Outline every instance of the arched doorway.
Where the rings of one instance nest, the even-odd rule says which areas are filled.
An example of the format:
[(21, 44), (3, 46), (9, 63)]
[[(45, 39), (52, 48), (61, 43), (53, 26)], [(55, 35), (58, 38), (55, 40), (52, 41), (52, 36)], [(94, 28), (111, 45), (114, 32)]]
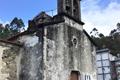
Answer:
[(79, 71), (72, 71), (70, 75), (70, 80), (80, 80), (80, 75)]

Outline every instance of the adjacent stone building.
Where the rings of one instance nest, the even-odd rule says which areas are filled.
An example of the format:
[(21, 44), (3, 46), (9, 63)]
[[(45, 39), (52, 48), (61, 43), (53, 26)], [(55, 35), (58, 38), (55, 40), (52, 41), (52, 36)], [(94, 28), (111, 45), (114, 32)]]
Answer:
[(0, 64), (2, 64), (0, 67), (0, 80), (95, 80), (97, 79), (96, 66), (96, 53), (95, 44), (88, 34), (87, 33), (83, 28), (84, 23), (81, 21), (80, 10), (80, 0), (58, 0), (58, 14), (52, 17), (48, 15), (44, 12), (42, 12), (35, 17), (31, 20), (29, 22), (29, 26), (28, 30), (10, 38), (6, 41), (1, 40), (0, 43)]
[(114, 61), (115, 59), (115, 55), (114, 57), (111, 53), (110, 55), (110, 50), (106, 48), (106, 49), (97, 50), (96, 58), (97, 60), (97, 70), (98, 80), (112, 80), (112, 70), (111, 61)]

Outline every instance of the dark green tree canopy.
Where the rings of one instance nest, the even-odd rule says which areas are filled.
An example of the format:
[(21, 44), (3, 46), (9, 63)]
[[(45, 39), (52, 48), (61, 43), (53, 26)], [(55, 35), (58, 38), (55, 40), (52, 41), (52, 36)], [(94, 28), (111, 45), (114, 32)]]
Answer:
[[(109, 48), (111, 52), (111, 54), (115, 55), (120, 54), (120, 23), (117, 23), (116, 28), (116, 29), (111, 30), (110, 35), (109, 36), (105, 36), (101, 33), (97, 32), (99, 33), (99, 37), (97, 37), (93, 35), (91, 35), (93, 39), (98, 46), (97, 50), (98, 49)], [(97, 29), (93, 29), (92, 31), (99, 31)]]
[(16, 17), (11, 21), (10, 26), (11, 30), (17, 30), (15, 31), (20, 32), (22, 28), (26, 27), (25, 26), (22, 19), (19, 19)]
[(9, 37), (13, 36), (19, 33), (24, 30), (25, 25), (24, 24), (24, 23), (22, 19), (18, 19), (16, 16), (10, 23), (11, 24), (7, 24), (3, 26), (3, 24), (0, 24), (0, 39), (5, 39)]

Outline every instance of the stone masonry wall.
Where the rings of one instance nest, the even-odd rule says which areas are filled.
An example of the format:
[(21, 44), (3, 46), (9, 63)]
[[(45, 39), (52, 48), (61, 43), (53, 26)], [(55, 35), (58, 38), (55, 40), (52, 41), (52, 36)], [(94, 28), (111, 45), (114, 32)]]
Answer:
[(21, 37), (20, 37), (19, 41), (25, 45), (21, 48), (21, 49), (20, 53), (22, 57), (21, 58), (20, 67), (19, 80), (43, 80), (43, 45), (42, 34), (38, 33), (40, 34), (38, 35), (42, 37), (40, 38), (37, 36), (38, 32), (35, 33), (30, 35), (25, 35)]
[(83, 42), (82, 49), (83, 47), (82, 61), (82, 66), (81, 64), (82, 69), (81, 70), (83, 73), (82, 79), (85, 80), (86, 77), (87, 80), (89, 80), (89, 79), (87, 79), (87, 77), (90, 77), (90, 79), (91, 80), (96, 80), (97, 79), (97, 75), (96, 70), (97, 69), (96, 66), (96, 48), (95, 47), (84, 33), (83, 34)]
[(72, 71), (78, 71), (80, 74), (80, 76), (79, 76), (81, 80), (96, 80), (96, 67), (95, 60), (96, 62), (95, 56), (96, 54), (95, 47), (84, 33), (82, 25), (79, 24), (67, 18), (65, 18), (65, 22), (60, 23), (46, 26), (44, 26), (38, 29), (35, 33), (26, 35), (24, 35), (18, 38), (18, 41), (23, 44), (24, 44), (24, 46), (20, 48), (16, 46), (10, 45), (11, 44), (0, 43), (0, 80), (70, 80), (70, 75)]
[[(69, 26), (69, 24), (65, 23), (62, 23), (53, 25), (45, 26), (44, 33), (44, 52), (43, 56), (44, 64), (44, 80), (68, 80), (70, 79), (70, 75), (71, 71), (78, 71), (80, 72), (80, 76), (82, 80), (86, 80), (84, 79), (89, 78), (88, 80), (96, 80), (96, 75), (95, 52), (95, 48), (94, 44), (92, 47), (92, 43), (91, 42), (83, 32), (82, 30), (82, 26), (79, 25), (79, 28), (78, 26), (74, 27), (73, 26)], [(70, 21), (65, 21), (68, 22)], [(93, 51), (92, 49), (93, 48)]]
[(17, 64), (19, 52), (17, 51), (19, 51), (19, 47), (11, 45), (6, 43), (1, 43), (0, 41), (0, 80), (17, 80), (17, 75), (18, 77), (17, 73), (18, 75), (17, 70)]

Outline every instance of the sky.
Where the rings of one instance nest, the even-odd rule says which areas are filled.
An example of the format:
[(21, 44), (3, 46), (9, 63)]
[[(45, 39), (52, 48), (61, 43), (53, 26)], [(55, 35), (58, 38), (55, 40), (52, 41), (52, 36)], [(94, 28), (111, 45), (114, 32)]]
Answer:
[[(82, 0), (81, 3), (81, 9), (82, 21), (86, 24), (83, 26), (85, 30), (89, 33), (94, 27), (98, 29), (98, 31), (104, 34), (105, 35), (109, 35), (110, 31), (115, 28), (117, 23), (120, 22), (120, 0)], [(35, 16), (42, 11), (46, 11), (55, 10), (57, 9), (57, 0), (0, 0), (0, 23), (1, 23), (5, 24), (10, 22), (14, 17), (22, 18), (26, 26), (27, 26), (28, 22), (28, 20), (32, 19)], [(49, 12), (50, 15), (52, 15), (52, 12)]]

